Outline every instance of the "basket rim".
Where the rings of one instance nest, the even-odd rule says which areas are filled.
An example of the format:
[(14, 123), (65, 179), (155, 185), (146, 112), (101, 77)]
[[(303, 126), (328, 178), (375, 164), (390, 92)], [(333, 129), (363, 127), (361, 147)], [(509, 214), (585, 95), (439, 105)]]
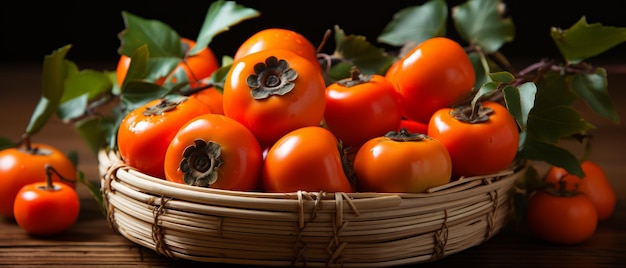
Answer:
[(288, 199), (304, 199), (318, 200), (335, 199), (339, 197), (348, 197), (352, 199), (379, 198), (383, 199), (386, 198), (391, 199), (400, 198), (404, 199), (411, 198), (419, 198), (434, 197), (440, 195), (446, 195), (455, 193), (481, 185), (487, 185), (496, 184), (504, 178), (517, 178), (520, 173), (528, 167), (524, 164), (519, 164), (512, 168), (491, 174), (479, 176), (463, 177), (440, 186), (432, 187), (421, 193), (389, 192), (337, 192), (333, 193), (329, 192), (313, 192), (303, 191), (276, 193), (257, 191), (249, 191), (229, 190), (206, 187), (198, 187), (169, 181), (142, 173), (133, 167), (125, 164), (118, 152), (114, 150), (109, 150), (101, 149), (98, 153), (98, 160), (100, 167), (100, 171), (104, 177), (103, 181), (107, 182), (121, 171), (131, 177), (147, 183), (146, 186), (154, 186), (153, 190), (158, 192), (167, 189), (172, 189), (189, 194), (214, 194), (222, 196), (235, 196), (239, 198)]

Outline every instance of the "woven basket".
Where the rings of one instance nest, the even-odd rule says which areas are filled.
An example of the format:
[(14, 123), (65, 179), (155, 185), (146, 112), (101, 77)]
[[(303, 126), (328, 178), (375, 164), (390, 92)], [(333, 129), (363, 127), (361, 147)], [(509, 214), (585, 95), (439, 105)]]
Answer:
[(279, 193), (240, 192), (197, 187), (174, 183), (142, 174), (124, 163), (117, 153), (102, 150), (98, 156), (103, 195), (108, 216), (112, 228), (131, 241), (171, 258), (230, 264), (251, 264), (259, 266), (356, 267), (382, 267), (433, 261), (482, 243), (497, 233), (506, 223), (513, 209), (511, 195), (515, 180), (523, 173), (523, 169), (480, 177), (464, 178), (421, 194), (367, 193), (315, 193), (307, 192)]

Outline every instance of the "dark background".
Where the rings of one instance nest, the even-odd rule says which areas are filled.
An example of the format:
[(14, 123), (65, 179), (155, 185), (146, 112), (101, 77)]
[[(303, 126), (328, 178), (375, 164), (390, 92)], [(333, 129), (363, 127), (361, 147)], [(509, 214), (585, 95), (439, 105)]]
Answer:
[[(182, 36), (196, 38), (211, 1), (164, 1), (160, 0), (110, 1), (72, 1), (68, 0), (35, 2), (24, 0), (12, 2), (11, 7), (4, 5), (0, 10), (0, 52), (0, 62), (4, 64), (30, 62), (37, 63), (42, 62), (44, 56), (67, 44), (73, 45), (67, 57), (77, 63), (114, 62), (118, 59), (117, 49), (120, 43), (117, 35), (124, 27), (121, 11), (125, 10), (144, 18), (159, 20), (169, 25)], [(348, 34), (364, 35), (371, 42), (382, 47), (375, 40), (394, 13), (405, 7), (424, 3), (424, 0), (412, 1), (387, 0), (381, 1), (265, 1), (237, 0), (239, 4), (259, 10), (262, 16), (245, 21), (214, 38), (210, 46), (217, 56), (233, 55), (238, 45), (250, 35), (261, 29), (269, 27), (289, 28), (307, 36), (315, 45), (319, 44), (325, 31), (337, 24)], [(565, 29), (577, 22), (582, 16), (586, 16), (588, 23), (601, 23), (607, 26), (626, 27), (626, 14), (619, 1), (601, 0), (582, 2), (584, 4), (570, 4), (573, 2), (537, 1), (512, 1), (504, 1), (516, 27), (516, 39), (511, 43), (505, 44), (501, 51), (510, 57), (523, 57), (538, 58), (558, 56), (556, 48), (552, 42), (549, 32), (552, 26)], [(626, 47), (623, 43), (599, 57), (620, 62), (626, 60)], [(447, 1), (449, 8), (465, 1)], [(452, 35), (455, 30), (448, 30)]]

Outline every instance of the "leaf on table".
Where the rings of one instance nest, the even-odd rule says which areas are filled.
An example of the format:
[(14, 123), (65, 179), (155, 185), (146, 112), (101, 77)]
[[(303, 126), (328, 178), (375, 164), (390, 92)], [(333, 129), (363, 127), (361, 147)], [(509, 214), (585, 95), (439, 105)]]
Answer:
[(259, 11), (240, 5), (233, 1), (215, 1), (210, 6), (207, 12), (203, 23), (194, 47), (190, 50), (189, 55), (194, 55), (200, 52), (204, 48), (208, 46), (215, 36), (230, 29), (230, 27), (235, 25), (245, 20), (261, 16)]
[(385, 27), (382, 32), (377, 38), (378, 42), (396, 46), (403, 46), (407, 44), (412, 44), (416, 45), (426, 40), (435, 36), (446, 36), (446, 22), (448, 18), (448, 6), (444, 0), (430, 0), (423, 4), (405, 8), (395, 13), (392, 19)]
[(592, 110), (598, 114), (611, 120), (616, 123), (619, 123), (619, 117), (613, 105), (610, 97), (608, 91), (606, 70), (602, 68), (598, 68), (595, 73), (583, 74), (578, 74), (573, 76), (570, 83), (573, 90)]
[(25, 133), (31, 135), (36, 133), (46, 124), (49, 119), (56, 111), (64, 91), (64, 83), (66, 76), (67, 64), (65, 57), (71, 48), (71, 45), (66, 45), (50, 53), (44, 57), (43, 68), (41, 97), (31, 117)]
[(501, 17), (505, 11), (505, 5), (499, 0), (469, 0), (464, 3), (452, 8), (452, 16), (455, 27), (462, 39), (475, 46), (481, 47), (481, 49), (487, 53), (495, 52), (499, 50), (504, 43), (513, 41), (515, 34), (515, 27), (511, 18)]
[(550, 33), (552, 38), (561, 54), (570, 64), (579, 63), (587, 59), (600, 54), (626, 41), (626, 27), (622, 27), (604, 26), (599, 23), (588, 24), (585, 16), (583, 16), (573, 26), (566, 30), (561, 29), (556, 27), (552, 27)]
[(137, 48), (146, 45), (152, 57), (176, 57), (182, 59), (184, 54), (181, 38), (177, 32), (168, 25), (158, 20), (148, 20), (133, 14), (127, 11), (122, 11), (122, 16), (124, 21), (125, 29), (118, 35), (121, 42), (118, 52), (121, 55), (131, 56)]

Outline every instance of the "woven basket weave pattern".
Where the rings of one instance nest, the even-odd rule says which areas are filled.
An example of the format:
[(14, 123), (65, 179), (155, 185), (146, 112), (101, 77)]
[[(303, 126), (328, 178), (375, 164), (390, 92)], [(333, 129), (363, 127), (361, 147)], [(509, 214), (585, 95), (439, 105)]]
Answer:
[(510, 193), (520, 172), (510, 171), (483, 177), (465, 178), (419, 194), (371, 193), (313, 193), (309, 192), (281, 193), (241, 192), (196, 187), (170, 182), (145, 175), (124, 164), (117, 153), (101, 151), (99, 157), (102, 190), (109, 221), (112, 228), (131, 241), (171, 258), (210, 262), (275, 266), (340, 267), (369, 267), (390, 266), (433, 261), (482, 243), (498, 232), (507, 221), (512, 209)]

